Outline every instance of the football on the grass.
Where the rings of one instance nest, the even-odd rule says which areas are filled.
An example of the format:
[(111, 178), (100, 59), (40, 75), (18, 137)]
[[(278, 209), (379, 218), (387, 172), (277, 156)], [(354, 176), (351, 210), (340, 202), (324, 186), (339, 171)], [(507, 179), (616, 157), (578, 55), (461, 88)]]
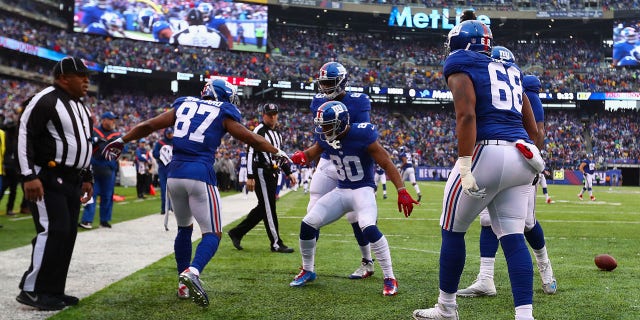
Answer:
[(595, 257), (594, 261), (597, 267), (602, 270), (606, 271), (610, 271), (614, 270), (617, 266), (617, 261), (611, 255), (605, 254), (600, 254)]

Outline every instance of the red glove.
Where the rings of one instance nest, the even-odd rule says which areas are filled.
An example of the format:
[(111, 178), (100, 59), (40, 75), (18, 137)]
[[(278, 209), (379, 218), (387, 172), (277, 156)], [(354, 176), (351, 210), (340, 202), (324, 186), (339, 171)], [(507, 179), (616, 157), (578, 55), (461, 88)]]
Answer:
[(291, 156), (291, 161), (295, 164), (303, 165), (307, 163), (307, 158), (303, 151), (299, 151), (301, 150), (297, 151)]
[(404, 189), (399, 190), (398, 193), (398, 206), (399, 212), (404, 212), (405, 217), (409, 217), (410, 216), (413, 209), (413, 205), (415, 204), (419, 204), (420, 203), (413, 199), (406, 189), (402, 188)]

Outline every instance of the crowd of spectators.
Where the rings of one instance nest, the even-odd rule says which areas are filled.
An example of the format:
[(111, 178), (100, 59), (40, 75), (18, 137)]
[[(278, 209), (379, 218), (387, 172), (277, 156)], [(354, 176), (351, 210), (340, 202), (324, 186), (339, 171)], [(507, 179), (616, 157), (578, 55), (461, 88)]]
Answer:
[[(348, 66), (350, 84), (357, 86), (415, 87), (445, 90), (446, 86), (442, 76), (442, 64), (445, 53), (442, 44), (443, 38), (398, 39), (395, 35), (378, 33), (366, 34), (343, 30), (339, 31), (277, 25), (270, 29), (270, 54), (231, 52), (189, 47), (176, 48), (168, 45), (122, 39), (107, 38), (67, 32), (45, 24), (0, 12), (0, 26), (3, 30), (3, 36), (102, 64), (144, 68), (163, 71), (177, 71), (266, 79), (310, 82), (321, 65), (330, 60), (336, 60)], [(572, 39), (560, 41), (548, 39), (530, 42), (508, 41), (500, 44), (512, 49), (521, 68), (540, 77), (545, 92), (612, 91), (640, 91), (640, 70), (612, 69), (605, 61), (605, 52), (612, 49), (595, 40)], [(593, 152), (600, 162), (629, 161), (636, 163), (640, 159), (638, 112), (607, 112), (595, 114), (587, 120), (579, 118), (576, 110), (548, 110), (547, 115), (547, 132), (544, 152), (550, 168), (575, 168), (586, 152)], [(457, 157), (453, 111), (445, 108), (414, 107), (399, 110), (374, 103), (372, 122), (379, 127), (381, 142), (390, 152), (402, 145), (417, 153), (419, 165), (451, 167)], [(121, 116), (119, 126), (124, 132), (142, 120), (166, 110), (176, 97), (168, 95), (147, 96), (139, 93), (123, 93), (108, 95), (86, 97), (95, 114), (111, 111)], [(308, 101), (281, 100), (281, 126), (290, 152), (307, 147), (312, 141), (312, 116), (308, 111)], [(0, 100), (4, 125), (16, 122), (21, 102), (42, 88), (45, 84), (1, 78)], [(14, 54), (8, 49), (0, 49), (0, 65), (44, 75), (49, 73), (48, 61), (24, 54)], [(240, 105), (248, 127), (252, 129), (259, 121), (258, 105), (267, 102), (249, 98)], [(220, 149), (220, 158), (226, 153), (236, 155), (245, 147), (229, 136)], [(638, 1), (625, 1), (630, 8), (637, 7)], [(574, 1), (557, 1), (562, 5), (573, 5)], [(443, 3), (425, 0), (437, 7)], [(480, 1), (482, 5), (494, 1)], [(543, 2), (531, 1), (536, 6)], [(151, 136), (152, 143), (159, 137)]]
[(614, 113), (610, 112), (598, 113), (593, 116), (593, 121), (589, 124), (589, 129), (591, 133), (594, 155), (598, 156), (600, 161), (623, 162), (629, 162), (633, 163), (640, 159), (640, 115), (636, 112), (620, 111)]
[[(431, 38), (399, 39), (389, 33), (359, 33), (345, 30), (331, 31), (318, 29), (277, 25), (270, 28), (270, 53), (232, 52), (191, 47), (176, 48), (170, 45), (65, 32), (47, 25), (0, 13), (0, 24), (5, 36), (70, 55), (78, 56), (100, 64), (144, 68), (162, 71), (174, 71), (243, 77), (267, 80), (311, 81), (319, 68), (325, 61), (338, 60), (349, 68), (351, 85), (360, 86), (414, 87), (435, 90), (446, 90), (442, 75), (442, 64), (445, 54), (442, 43), (445, 39), (435, 36)], [(508, 41), (499, 44), (511, 48), (516, 55), (518, 65), (526, 72), (540, 76), (545, 91), (551, 93), (561, 93), (585, 91), (640, 91), (640, 69), (613, 69), (605, 60), (605, 52), (612, 49), (595, 40), (575, 39), (562, 40)]]
[(637, 0), (624, 0), (620, 1), (606, 0), (602, 1), (592, 0), (497, 0), (344, 0), (344, 2), (384, 5), (402, 5), (432, 7), (456, 7), (463, 6), (481, 8), (487, 10), (510, 11), (535, 10), (548, 10), (559, 11), (582, 10), (598, 9), (603, 11), (618, 10), (640, 9), (640, 2)]
[[(575, 169), (588, 151), (593, 153), (599, 163), (627, 162), (636, 163), (640, 160), (640, 114), (636, 111), (621, 111), (596, 113), (584, 119), (576, 110), (562, 110), (546, 109), (546, 131), (544, 155), (550, 169)], [(402, 145), (418, 154), (418, 165), (442, 167), (452, 167), (457, 157), (455, 130), (455, 115), (450, 107), (431, 107), (393, 108), (374, 102), (371, 122), (377, 125), (380, 135), (380, 143), (391, 153)], [(269, 102), (280, 104), (280, 125), (283, 136), (287, 137), (284, 149), (290, 153), (310, 146), (313, 142), (313, 116), (308, 109), (309, 101), (284, 100), (268, 101), (253, 98), (243, 100), (239, 106), (246, 126), (252, 130), (260, 121), (259, 105)], [(108, 110), (119, 115), (118, 128), (123, 131), (127, 131), (136, 124), (166, 110), (177, 97), (156, 95), (117, 94), (108, 96), (89, 95), (85, 100), (96, 116)], [(45, 84), (0, 78), (0, 102), (4, 107), (2, 124), (16, 123), (22, 101), (42, 88)], [(226, 152), (236, 157), (245, 146), (228, 135), (222, 143), (218, 156), (222, 158)], [(150, 147), (162, 134), (158, 132), (149, 137)]]

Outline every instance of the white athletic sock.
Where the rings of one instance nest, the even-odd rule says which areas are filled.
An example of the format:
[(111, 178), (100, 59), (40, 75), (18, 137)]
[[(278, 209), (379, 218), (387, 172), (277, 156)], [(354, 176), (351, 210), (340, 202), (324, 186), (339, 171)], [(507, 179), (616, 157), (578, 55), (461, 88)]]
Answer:
[(414, 186), (415, 189), (417, 194), (421, 194), (420, 189), (418, 184), (416, 183)]
[(314, 272), (315, 268), (315, 259), (316, 239), (312, 239), (310, 240), (299, 240), (300, 246), (300, 250), (302, 258), (302, 266), (304, 270)]
[(543, 263), (545, 263), (549, 260), (546, 248), (546, 246), (543, 246), (541, 249), (533, 250), (535, 258), (536, 258), (537, 265), (539, 266)]
[(371, 249), (370, 245), (365, 245), (367, 246), (360, 246), (361, 253), (363, 258), (367, 260), (372, 261)]
[(438, 302), (444, 304), (456, 304), (456, 294), (454, 293), (448, 293), (441, 290), (439, 290), (439, 295)]
[(493, 279), (494, 273), (495, 257), (491, 258), (487, 257), (481, 257), (480, 260), (480, 267), (478, 277), (478, 279)]
[(387, 240), (385, 236), (382, 236), (378, 241), (370, 243), (371, 249), (374, 253), (383, 272), (384, 278), (395, 278), (393, 271), (392, 262), (389, 249)]
[(192, 273), (199, 277), (199, 270), (198, 272), (197, 268), (190, 266), (189, 269)]
[(533, 309), (531, 304), (527, 304), (529, 305), (523, 305), (515, 307), (515, 319), (518, 320), (533, 320), (534, 318), (533, 319), (532, 309)]

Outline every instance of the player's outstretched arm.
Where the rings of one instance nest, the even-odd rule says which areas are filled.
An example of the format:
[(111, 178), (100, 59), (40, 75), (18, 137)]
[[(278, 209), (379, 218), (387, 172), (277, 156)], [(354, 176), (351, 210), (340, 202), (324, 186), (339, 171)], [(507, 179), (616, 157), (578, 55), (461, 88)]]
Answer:
[(324, 150), (317, 142), (314, 145), (303, 151), (296, 151), (291, 158), (292, 162), (296, 164), (303, 165), (309, 163), (311, 159), (317, 159), (321, 155)]
[(110, 161), (118, 159), (122, 152), (126, 143), (146, 136), (155, 131), (169, 127), (173, 125), (175, 121), (175, 109), (171, 109), (155, 117), (142, 122), (138, 124), (123, 136), (112, 141), (105, 146), (102, 153), (105, 158)]
[(392, 162), (390, 156), (378, 141), (376, 141), (369, 145), (367, 149), (368, 152), (376, 162), (385, 172), (390, 181), (394, 184), (398, 192), (398, 211), (404, 213), (405, 217), (409, 217), (413, 209), (413, 204), (420, 204), (413, 199), (404, 186), (404, 183), (400, 174), (395, 166)]
[(275, 147), (270, 143), (263, 137), (259, 135), (248, 130), (245, 126), (234, 120), (230, 118), (225, 118), (223, 122), (226, 129), (233, 137), (238, 139), (246, 143), (255, 149), (260, 151), (269, 152), (277, 155), (286, 157), (287, 154)]

